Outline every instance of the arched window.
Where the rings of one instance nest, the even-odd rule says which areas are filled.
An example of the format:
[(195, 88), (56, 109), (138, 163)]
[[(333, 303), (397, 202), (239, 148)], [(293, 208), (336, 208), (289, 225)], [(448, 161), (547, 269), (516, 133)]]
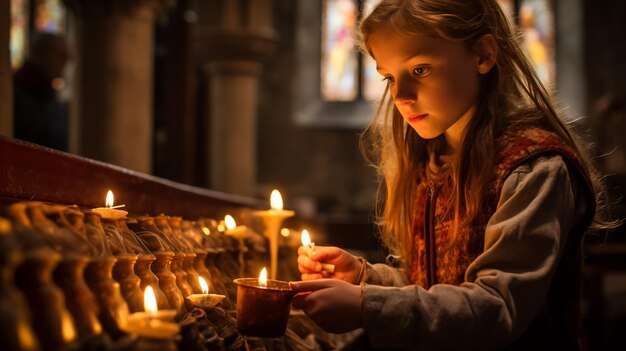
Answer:
[(49, 32), (62, 34), (66, 32), (66, 9), (61, 0), (10, 0), (11, 16), (10, 40), (11, 67), (16, 70), (24, 61), (27, 55), (30, 41), (35, 32)]
[(385, 86), (376, 70), (374, 61), (368, 55), (360, 53), (355, 33), (357, 20), (367, 14), (377, 0), (324, 0), (322, 4), (321, 73), (321, 90), (322, 98), (327, 101), (356, 101), (360, 99), (371, 101), (376, 101), (380, 98)]
[(356, 26), (359, 20), (378, 0), (324, 0), (320, 1), (298, 0), (298, 28), (297, 41), (299, 66), (297, 85), (298, 96), (295, 114), (297, 123), (307, 126), (343, 128), (362, 128), (371, 118), (376, 104), (380, 98), (385, 86), (381, 76), (376, 72), (374, 60), (359, 50), (356, 35)]

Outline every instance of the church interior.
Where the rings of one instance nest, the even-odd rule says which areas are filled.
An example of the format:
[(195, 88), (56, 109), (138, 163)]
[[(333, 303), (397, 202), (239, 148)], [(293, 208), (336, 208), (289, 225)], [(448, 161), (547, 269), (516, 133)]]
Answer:
[[(225, 350), (301, 350), (358, 349), (358, 335), (329, 336), (302, 315), (292, 312), (285, 336), (243, 337), (234, 326), (234, 308), (239, 312), (245, 284), (232, 282), (235, 278), (256, 277), (264, 266), (270, 279), (300, 280), (296, 254), (304, 228), (318, 245), (343, 247), (371, 262), (386, 262), (388, 252), (381, 245), (373, 219), (379, 177), (360, 151), (360, 136), (374, 113), (384, 85), (367, 56), (358, 49), (355, 26), (375, 0), (1, 0), (0, 15), (0, 266), (6, 277), (0, 283), (13, 293), (0, 293), (0, 339), (18, 350)], [(619, 43), (626, 32), (626, 1), (499, 0), (521, 32), (521, 42), (542, 81), (554, 92), (566, 119), (588, 140), (595, 165), (604, 177), (612, 201), (614, 219), (626, 218), (626, 155), (626, 46)], [(583, 244), (582, 312), (589, 350), (617, 350), (626, 348), (626, 230), (624, 226), (588, 237)], [(144, 288), (156, 280), (155, 307), (174, 308), (175, 314), (158, 326), (134, 326), (148, 338), (130, 338), (133, 325), (122, 321), (144, 312)], [(183, 296), (208, 295), (199, 281), (204, 274), (209, 291), (221, 294), (221, 308), (200, 308)], [(162, 336), (175, 329), (172, 337), (151, 339), (150, 328)], [(22, 235), (16, 240), (7, 239), (12, 232)], [(84, 241), (68, 238), (80, 232)], [(34, 98), (26, 91), (38, 88)], [(116, 199), (106, 200), (108, 189)]]

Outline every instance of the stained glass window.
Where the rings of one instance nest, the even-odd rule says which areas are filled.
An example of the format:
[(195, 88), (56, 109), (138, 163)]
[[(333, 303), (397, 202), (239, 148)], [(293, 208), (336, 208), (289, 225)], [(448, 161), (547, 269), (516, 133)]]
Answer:
[[(375, 68), (375, 62), (367, 55), (362, 54), (357, 46), (355, 34), (357, 20), (361, 15), (366, 15), (379, 0), (324, 0), (323, 4), (322, 27), (322, 52), (321, 75), (321, 87), (322, 97), (328, 101), (353, 101), (362, 97), (367, 100), (378, 100), (382, 94), (385, 86)], [(364, 13), (359, 13), (361, 8)]]
[(554, 35), (554, 16), (551, 5), (549, 0), (522, 0), (520, 4), (519, 15), (519, 23), (523, 33), (523, 45), (541, 81), (548, 86), (553, 86), (555, 81)]
[[(27, 55), (30, 38), (34, 33), (30, 33), (29, 30), (51, 32), (65, 34), (66, 9), (61, 0), (10, 0), (11, 16), (10, 42), (11, 67), (16, 70), (24, 61)], [(34, 6), (34, 10), (31, 15), (31, 6)], [(30, 18), (33, 13), (35, 18)]]
[(358, 92), (357, 72), (358, 68), (358, 52), (356, 48), (355, 29), (357, 14), (357, 8), (354, 0), (325, 0), (322, 21), (322, 40), (321, 85), (322, 96), (327, 100), (343, 101), (356, 99)]
[(497, 0), (506, 13), (512, 19), (516, 18), (523, 35), (522, 47), (525, 51), (530, 59), (541, 81), (547, 86), (553, 86), (555, 82), (554, 31), (555, 31), (554, 16), (550, 0), (522, 0), (518, 2), (519, 6), (516, 12), (515, 1), (511, 0)]
[(11, 0), (10, 4), (11, 14), (10, 41), (10, 45), (11, 65), (13, 69), (17, 69), (24, 62), (28, 48), (28, 26), (29, 0)]
[(57, 33), (65, 33), (65, 8), (63, 5), (61, 0), (37, 0), (36, 3), (35, 26), (36, 30), (41, 31)]
[[(376, 63), (370, 56), (365, 54), (363, 64), (363, 85), (362, 89), (364, 99), (371, 101), (379, 101), (387, 84), (382, 80), (382, 76), (376, 71)], [(363, 16), (366, 16), (380, 0), (366, 0), (363, 7)]]

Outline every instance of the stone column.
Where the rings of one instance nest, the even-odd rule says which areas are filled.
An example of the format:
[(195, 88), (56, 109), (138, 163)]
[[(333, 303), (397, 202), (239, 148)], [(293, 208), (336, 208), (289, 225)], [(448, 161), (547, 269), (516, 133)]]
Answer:
[(13, 109), (12, 74), (10, 62), (9, 42), (10, 30), (10, 1), (2, 1), (0, 7), (0, 135), (12, 136), (13, 122)]
[(566, 3), (555, 3), (555, 20), (556, 76), (556, 82), (558, 98), (566, 109), (566, 118), (571, 121), (585, 115), (587, 111), (586, 100), (587, 94), (586, 89), (588, 85), (585, 78), (585, 49), (584, 45), (585, 29), (585, 12), (583, 0), (571, 0)]
[(262, 62), (273, 51), (275, 43), (275, 35), (272, 25), (272, 0), (220, 0), (218, 1), (198, 1), (200, 24), (198, 36), (199, 53), (205, 58), (204, 68), (207, 75), (208, 99), (207, 123), (208, 129), (209, 187), (223, 192), (249, 196), (255, 196), (256, 180), (256, 150), (257, 130), (256, 125), (259, 76), (262, 68)]
[(104, 1), (82, 0), (64, 0), (75, 17), (75, 79), (74, 94), (70, 120), (70, 150), (81, 155), (149, 174), (152, 167), (152, 140), (153, 118), (152, 103), (153, 77), (153, 28), (156, 11), (167, 0), (116, 0)]

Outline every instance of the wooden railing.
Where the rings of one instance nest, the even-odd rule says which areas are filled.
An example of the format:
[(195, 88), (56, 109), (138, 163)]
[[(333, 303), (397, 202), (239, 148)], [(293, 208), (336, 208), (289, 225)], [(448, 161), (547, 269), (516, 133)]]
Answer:
[(125, 210), (133, 214), (145, 214), (156, 215), (161, 213), (193, 219), (199, 217), (219, 217), (235, 208), (242, 207), (260, 208), (267, 207), (266, 201), (219, 192), (182, 184), (90, 159), (54, 150), (34, 144), (6, 137), (0, 135), (0, 202), (5, 203), (26, 200), (34, 200), (64, 204), (74, 204), (87, 208), (104, 206), (106, 193), (110, 189), (115, 194), (116, 204), (126, 204)]

